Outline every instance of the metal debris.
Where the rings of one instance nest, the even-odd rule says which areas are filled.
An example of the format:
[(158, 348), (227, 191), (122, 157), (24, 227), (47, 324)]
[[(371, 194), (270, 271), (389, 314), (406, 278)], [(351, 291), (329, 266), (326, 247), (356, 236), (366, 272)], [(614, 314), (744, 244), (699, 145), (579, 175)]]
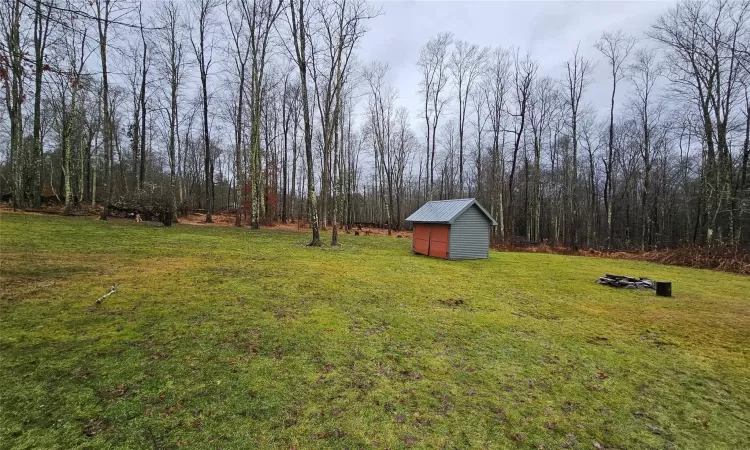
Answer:
[(605, 274), (605, 276), (600, 277), (596, 282), (596, 283), (616, 288), (633, 289), (637, 289), (641, 290), (648, 289), (655, 289), (655, 282), (648, 278), (639, 277), (639, 278), (628, 276)]

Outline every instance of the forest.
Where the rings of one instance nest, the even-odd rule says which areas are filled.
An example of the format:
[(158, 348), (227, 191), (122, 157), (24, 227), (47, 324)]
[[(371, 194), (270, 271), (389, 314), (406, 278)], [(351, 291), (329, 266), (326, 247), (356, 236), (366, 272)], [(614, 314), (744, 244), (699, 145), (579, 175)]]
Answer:
[[(382, 11), (377, 4), (351, 0), (0, 0), (0, 78), (4, 108), (0, 109), (0, 195), (15, 209), (59, 205), (65, 213), (99, 208), (102, 220), (121, 208), (161, 208), (168, 224), (189, 212), (204, 212), (208, 223), (216, 213), (233, 213), (235, 225), (255, 228), (280, 222), (296, 222), (311, 227), (313, 245), (321, 245), (320, 230), (332, 229), (332, 245), (338, 244), (338, 231), (364, 223), (399, 231), (409, 226), (403, 219), (427, 200), (476, 197), (499, 222), (492, 235), (497, 242), (523, 242), (608, 250), (644, 250), (692, 245), (746, 248), (750, 243), (750, 0), (683, 0), (673, 5), (639, 36), (605, 28), (595, 42), (583, 41), (560, 59), (556, 73), (543, 73), (533, 51), (499, 43), (488, 49), (447, 32), (425, 37), (414, 65), (419, 74), (419, 109), (403, 107), (386, 63), (361, 52), (360, 43)], [(605, 115), (591, 106), (591, 83), (606, 82), (611, 93)], [(596, 48), (597, 58), (583, 57), (583, 48)]]

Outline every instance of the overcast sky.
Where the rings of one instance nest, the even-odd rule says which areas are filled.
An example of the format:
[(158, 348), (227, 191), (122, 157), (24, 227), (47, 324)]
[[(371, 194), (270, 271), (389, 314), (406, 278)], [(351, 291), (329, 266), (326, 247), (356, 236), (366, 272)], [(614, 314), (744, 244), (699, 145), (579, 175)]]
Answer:
[[(418, 90), (419, 76), (416, 66), (421, 46), (430, 38), (443, 31), (452, 32), (456, 38), (483, 46), (521, 47), (523, 53), (528, 48), (540, 65), (539, 75), (563, 76), (562, 63), (571, 57), (579, 41), (581, 55), (599, 63), (594, 74), (596, 80), (585, 94), (584, 101), (600, 110), (607, 110), (610, 88), (606, 62), (602, 60), (601, 55), (593, 46), (603, 31), (620, 29), (641, 39), (640, 45), (647, 45), (642, 35), (659, 16), (675, 3), (671, 1), (587, 1), (583, 2), (561, 1), (434, 1), (395, 1), (373, 2), (375, 6), (381, 8), (383, 14), (369, 22), (370, 29), (361, 42), (358, 57), (365, 63), (375, 60), (386, 61), (391, 66), (390, 82), (399, 91), (399, 104), (408, 107), (415, 119), (419, 117), (420, 105)], [(419, 121), (412, 121), (415, 130), (421, 129)]]

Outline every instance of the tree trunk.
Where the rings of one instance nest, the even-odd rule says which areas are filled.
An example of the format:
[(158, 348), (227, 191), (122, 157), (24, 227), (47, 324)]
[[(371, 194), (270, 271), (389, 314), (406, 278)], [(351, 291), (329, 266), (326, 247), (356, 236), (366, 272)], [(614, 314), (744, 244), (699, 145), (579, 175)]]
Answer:
[(34, 91), (33, 133), (32, 141), (33, 141), (34, 186), (34, 207), (38, 208), (41, 207), (41, 195), (43, 188), (42, 174), (43, 160), (43, 148), (41, 140), (41, 113), (42, 86), (44, 67), (44, 59), (50, 19), (51, 15), (48, 8), (47, 14), (43, 16), (42, 9), (42, 0), (35, 0), (34, 29), (34, 52), (35, 50)]
[(308, 214), (312, 229), (312, 240), (309, 246), (321, 246), (317, 209), (317, 203), (314, 180), (314, 166), (312, 146), (312, 131), (307, 84), (306, 33), (304, 6), (304, 0), (298, 0), (298, 12), (294, 7), (294, 0), (291, 0), (291, 16), (297, 63), (300, 75), (301, 96), (303, 113), (305, 150), (307, 173)]
[[(105, 195), (106, 196), (103, 210), (100, 216), (100, 220), (106, 220), (109, 213), (109, 205), (111, 201), (113, 188), (112, 177), (112, 163), (113, 155), (111, 138), (113, 122), (110, 116), (109, 91), (107, 60), (107, 38), (109, 22), (110, 4), (112, 0), (96, 0), (96, 5), (98, 21), (99, 43), (100, 56), (102, 71), (102, 91), (103, 127), (102, 137), (105, 166), (103, 179)], [(104, 10), (102, 10), (102, 1), (104, 4)]]
[(140, 94), (139, 98), (140, 102), (140, 106), (141, 120), (140, 118), (141, 127), (140, 138), (141, 136), (139, 163), (140, 163), (138, 179), (138, 189), (143, 191), (143, 185), (145, 180), (146, 158), (146, 86), (147, 68), (146, 64), (147, 60), (147, 46), (143, 32), (143, 28), (141, 31), (143, 38), (143, 49), (142, 64), (141, 81)]

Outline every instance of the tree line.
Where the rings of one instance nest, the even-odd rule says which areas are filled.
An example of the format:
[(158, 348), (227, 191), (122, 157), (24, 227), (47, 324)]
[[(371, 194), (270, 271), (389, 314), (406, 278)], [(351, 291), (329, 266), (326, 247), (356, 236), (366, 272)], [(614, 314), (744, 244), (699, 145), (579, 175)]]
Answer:
[[(0, 194), (16, 208), (39, 207), (46, 202), (61, 202), (66, 212), (100, 204), (102, 220), (123, 205), (161, 205), (170, 220), (192, 211), (203, 211), (209, 223), (217, 211), (232, 211), (236, 226), (303, 221), (312, 227), (312, 245), (321, 245), (320, 229), (332, 229), (332, 245), (338, 244), (338, 230), (364, 223), (402, 230), (406, 216), (427, 200), (476, 197), (497, 220), (493, 239), (608, 249), (642, 249), (690, 244), (741, 247), (750, 244), (750, 182), (747, 175), (750, 144), (750, 1), (683, 0), (661, 15), (643, 36), (631, 36), (620, 30), (603, 30), (597, 42), (582, 42), (550, 73), (543, 73), (533, 54), (520, 48), (484, 48), (444, 32), (425, 40), (414, 66), (419, 75), (419, 109), (405, 107), (390, 80), (388, 65), (357, 52), (371, 22), (381, 12), (363, 0), (160, 0), (1, 0), (0, 80), (5, 107), (0, 114)], [(595, 82), (609, 86), (606, 112), (594, 108), (590, 85)]]

